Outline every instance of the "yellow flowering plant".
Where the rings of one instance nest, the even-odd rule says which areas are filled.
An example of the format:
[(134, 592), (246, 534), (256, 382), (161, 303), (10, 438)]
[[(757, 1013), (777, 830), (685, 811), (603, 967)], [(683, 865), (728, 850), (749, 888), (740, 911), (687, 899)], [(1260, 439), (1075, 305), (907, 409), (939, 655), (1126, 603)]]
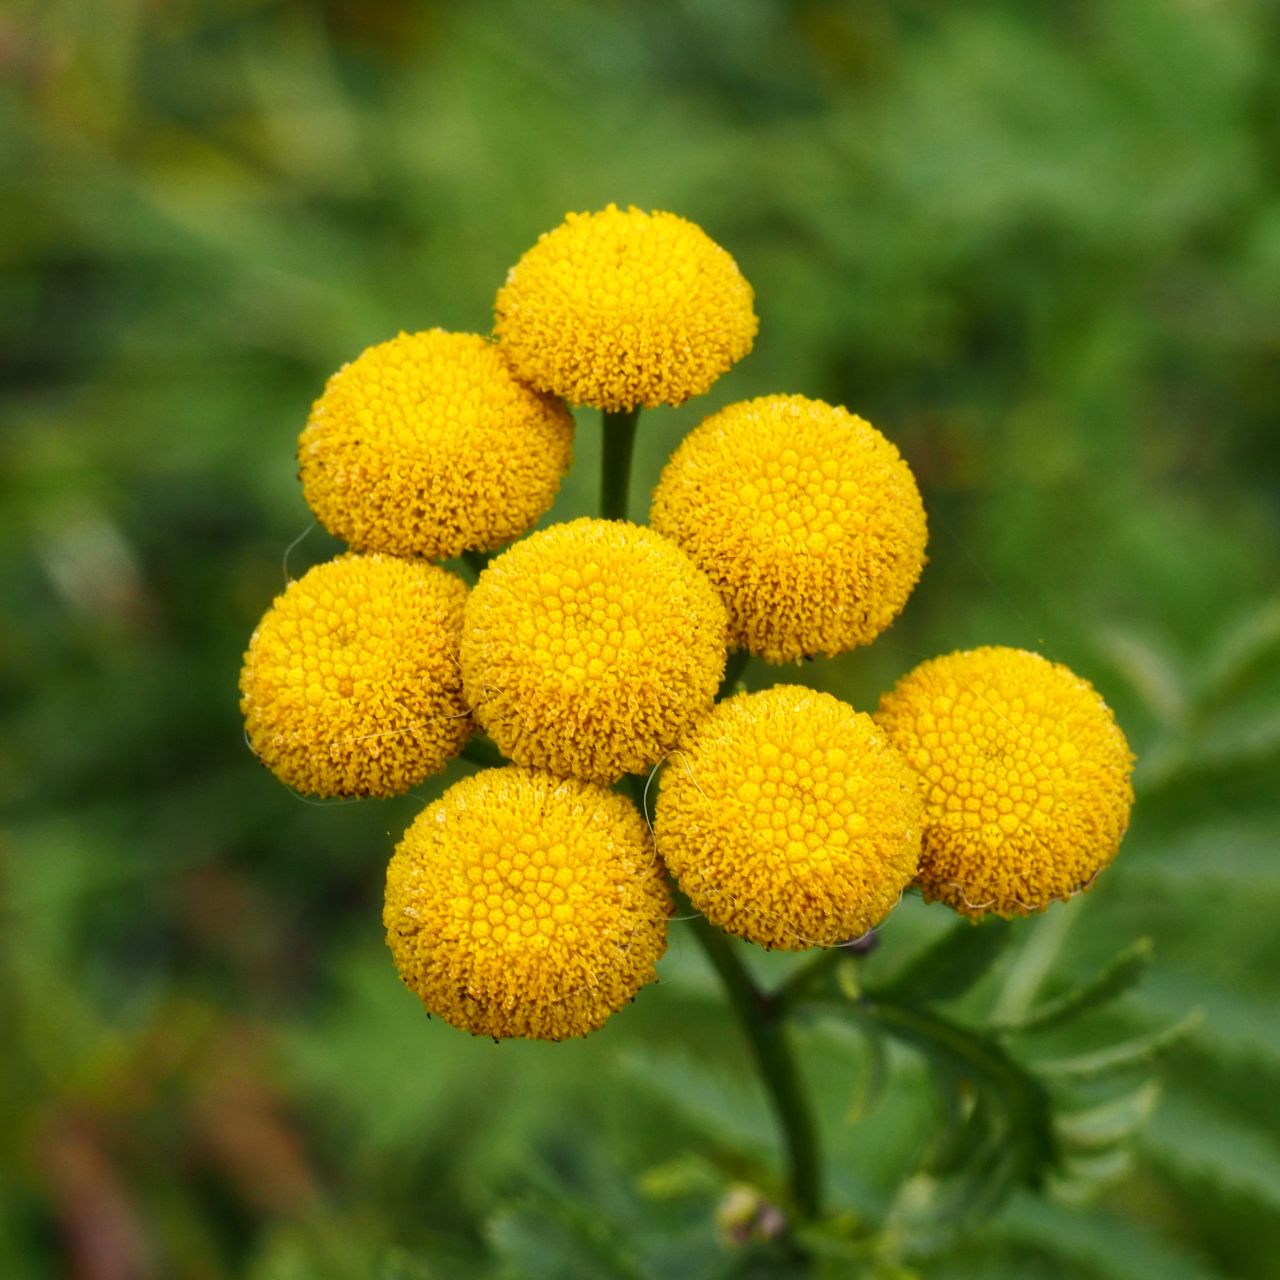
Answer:
[[(835, 656), (871, 643), (899, 616), (926, 564), (926, 508), (907, 460), (886, 436), (851, 410), (796, 393), (742, 400), (706, 417), (674, 452), (653, 492), (648, 526), (629, 522), (630, 463), (639, 410), (699, 396), (750, 351), (757, 329), (752, 290), (730, 255), (685, 218), (614, 207), (568, 217), (520, 258), (497, 293), (493, 337), (424, 330), (372, 346), (331, 378), (298, 441), (303, 491), (317, 518), (352, 549), (287, 586), (251, 637), (240, 682), (248, 745), (285, 784), (311, 796), (400, 795), (460, 756), (479, 766), (424, 809), (396, 845), (387, 871), (383, 923), (396, 970), (429, 1012), (475, 1035), (560, 1041), (593, 1032), (655, 980), (674, 912), (704, 950), (738, 1018), (779, 1126), (786, 1176), (747, 1195), (798, 1251), (833, 1249), (885, 1263), (904, 1234), (990, 1212), (1012, 1188), (1083, 1174), (1126, 1138), (1127, 1126), (1091, 1127), (1072, 1083), (1142, 1066), (1185, 1031), (1183, 1025), (1078, 1063), (1036, 1064), (1031, 1038), (1120, 995), (1140, 977), (1148, 956), (1139, 947), (1052, 1004), (961, 1018), (950, 1009), (996, 962), (1016, 920), (1086, 891), (1118, 851), (1132, 807), (1132, 754), (1111, 710), (1087, 680), (1035, 653), (993, 646), (933, 658), (906, 674), (870, 714), (791, 680), (746, 691), (743, 667)], [(926, 1058), (940, 1105), (940, 1137), (879, 1223), (854, 1221), (827, 1202), (820, 1138), (788, 1027), (806, 1017), (839, 1017), (877, 1044), (889, 1037)], [(859, 966), (903, 894), (949, 906), (962, 919), (883, 983), (865, 986)], [(599, 514), (527, 533), (549, 507), (572, 458), (570, 402), (604, 413)], [(749, 947), (807, 954), (777, 987), (763, 987), (748, 961)], [(472, 582), (433, 562), (460, 557)]]

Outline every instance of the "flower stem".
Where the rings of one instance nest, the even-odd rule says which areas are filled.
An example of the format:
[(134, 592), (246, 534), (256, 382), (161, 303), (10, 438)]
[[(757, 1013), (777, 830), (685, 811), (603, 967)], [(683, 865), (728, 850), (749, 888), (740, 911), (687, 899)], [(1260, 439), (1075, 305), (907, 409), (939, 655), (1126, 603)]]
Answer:
[(785, 1022), (776, 1015), (770, 1000), (757, 987), (736, 954), (730, 939), (699, 914), (693, 918), (693, 932), (725, 988), (756, 1062), (787, 1149), (790, 1188), (795, 1209), (804, 1220), (817, 1219), (821, 1209), (821, 1175), (816, 1128), (786, 1034)]
[(750, 651), (744, 649), (740, 649), (729, 654), (719, 691), (718, 698), (728, 697), (735, 691), (735, 687), (742, 676), (751, 657)]
[(639, 411), (638, 407), (616, 412), (602, 411), (602, 458), (600, 508), (602, 518), (623, 520), (627, 519), (632, 456)]
[[(676, 890), (676, 899), (681, 916), (689, 916), (694, 935), (722, 983), (752, 1053), (786, 1147), (791, 1198), (798, 1215), (807, 1221), (818, 1218), (821, 1208), (821, 1170), (816, 1127), (786, 1034), (785, 1021), (789, 1006), (760, 991), (736, 953), (733, 942), (693, 908), (683, 894)], [(645, 800), (645, 778), (630, 774), (623, 782), (648, 824), (651, 820)]]
[(486, 737), (476, 734), (469, 739), (461, 753), (461, 758), (484, 768), (500, 767), (509, 763), (494, 744)]
[(477, 579), (487, 566), (491, 558), (489, 554), (479, 551), (465, 550), (461, 557)]

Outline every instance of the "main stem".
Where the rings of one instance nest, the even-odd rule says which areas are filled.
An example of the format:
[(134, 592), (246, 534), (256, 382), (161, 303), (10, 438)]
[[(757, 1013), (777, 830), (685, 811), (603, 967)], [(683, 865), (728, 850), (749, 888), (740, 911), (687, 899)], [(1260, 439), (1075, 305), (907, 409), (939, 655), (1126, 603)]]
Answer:
[(602, 415), (602, 460), (600, 502), (602, 518), (622, 520), (627, 519), (632, 456), (639, 411), (639, 406), (618, 412), (604, 411)]
[[(730, 940), (700, 914), (693, 914), (693, 932), (722, 983), (749, 1046), (786, 1146), (790, 1191), (797, 1213), (809, 1221), (819, 1216), (821, 1205), (821, 1172), (816, 1128), (786, 1034), (787, 1003), (774, 1001), (759, 990), (738, 957)], [(603, 412), (600, 514), (607, 519), (627, 519), (631, 464), (639, 408), (615, 413)], [(638, 805), (644, 810), (644, 779), (628, 778)], [(733, 678), (740, 674), (745, 654), (734, 665)]]
[(821, 1173), (816, 1129), (789, 1043), (781, 1013), (757, 987), (738, 958), (729, 939), (700, 914), (693, 917), (693, 932), (722, 982), (756, 1062), (786, 1146), (790, 1187), (795, 1209), (803, 1219), (814, 1220), (821, 1211)]

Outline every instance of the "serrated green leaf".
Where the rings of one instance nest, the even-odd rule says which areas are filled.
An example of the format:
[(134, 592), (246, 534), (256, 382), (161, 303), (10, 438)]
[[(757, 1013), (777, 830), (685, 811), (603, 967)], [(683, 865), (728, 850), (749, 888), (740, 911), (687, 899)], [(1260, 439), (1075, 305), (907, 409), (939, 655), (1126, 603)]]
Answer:
[(1074, 1204), (1086, 1204), (1094, 1198), (1101, 1187), (1119, 1180), (1131, 1172), (1134, 1164), (1134, 1153), (1128, 1146), (1119, 1146), (1088, 1154), (1078, 1154), (1067, 1156), (1060, 1167), (1050, 1178), (1049, 1189), (1054, 1198)]
[(1035, 1186), (1057, 1159), (1057, 1141), (1053, 1130), (1049, 1097), (1039, 1079), (1013, 1059), (996, 1040), (926, 1011), (883, 999), (850, 1006), (859, 1016), (875, 1021), (884, 1031), (921, 1051), (944, 1080), (958, 1075), (972, 1081), (981, 1094), (998, 1102), (998, 1113), (1006, 1117), (1009, 1141), (1003, 1145), (1015, 1161), (1015, 1177)]
[(1010, 922), (998, 917), (991, 917), (976, 923), (963, 921), (955, 925), (937, 941), (912, 960), (900, 974), (876, 992), (868, 992), (869, 997), (884, 996), (896, 1001), (932, 1003), (953, 1000), (963, 995), (987, 973), (1010, 939)]
[(1055, 1118), (1056, 1128), (1065, 1151), (1072, 1153), (1096, 1152), (1112, 1147), (1130, 1137), (1146, 1123), (1154, 1111), (1160, 1096), (1159, 1082), (1150, 1079), (1129, 1093), (1083, 1110), (1058, 1113)]
[(1042, 1031), (1063, 1025), (1121, 996), (1139, 982), (1149, 969), (1154, 951), (1153, 941), (1148, 937), (1139, 939), (1119, 954), (1108, 967), (1084, 984), (1041, 1006), (1016, 1021), (992, 1025), (992, 1029), (1000, 1033), (1023, 1034)]
[(1095, 1051), (1067, 1058), (1038, 1061), (1035, 1065), (1036, 1072), (1045, 1076), (1081, 1079), (1095, 1078), (1148, 1066), (1189, 1038), (1203, 1022), (1203, 1013), (1197, 1008), (1178, 1021), (1155, 1032)]
[(904, 1182), (889, 1216), (890, 1230), (902, 1232), (911, 1241), (914, 1250), (936, 1252), (986, 1218), (1002, 1203), (1021, 1177), (1015, 1146), (1004, 1118), (989, 1097), (979, 1099), (967, 1128), (971, 1146), (964, 1159), (953, 1169), (941, 1173), (926, 1167)]

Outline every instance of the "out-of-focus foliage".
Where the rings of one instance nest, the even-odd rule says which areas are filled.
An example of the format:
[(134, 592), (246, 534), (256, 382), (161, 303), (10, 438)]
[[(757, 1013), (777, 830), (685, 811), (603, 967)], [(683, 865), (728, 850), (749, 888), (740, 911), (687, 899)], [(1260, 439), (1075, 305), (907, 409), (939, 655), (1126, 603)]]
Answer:
[[(396, 982), (379, 933), (381, 878), (391, 844), (429, 793), (381, 804), (313, 805), (292, 797), (255, 765), (242, 743), (234, 680), (248, 632), (284, 578), (334, 549), (305, 512), (292, 444), (326, 375), (369, 343), (427, 325), (485, 330), (504, 270), (566, 211), (629, 201), (690, 216), (733, 252), (758, 292), (757, 349), (705, 399), (643, 419), (636, 506), (674, 444), (710, 408), (757, 393), (793, 390), (849, 404), (897, 440), (919, 476), (931, 518), (930, 566), (904, 616), (876, 647), (798, 674), (865, 707), (920, 656), (984, 642), (1034, 646), (1085, 673), (1112, 701), (1140, 756), (1135, 824), (1118, 861), (1089, 896), (1014, 929), (996, 971), (954, 1008), (1014, 1025), (1148, 937), (1152, 959), (1144, 984), (1086, 1020), (1037, 1032), (1037, 1052), (1064, 1063), (1202, 1009), (1204, 1022), (1159, 1078), (1074, 1121), (1075, 1176), (1015, 1199), (979, 1235), (906, 1239), (908, 1263), (931, 1277), (1269, 1277), (1280, 1247), (1280, 593), (1280, 171), (1280, 12), (1264, 0), (891, 3), (490, 3), (49, 0), (0, 10), (0, 363), (4, 370), (0, 472), (1, 909), (0, 1273), (7, 1277), (634, 1277), (786, 1275), (770, 1245), (729, 1245), (715, 1213), (732, 1184), (777, 1187), (775, 1142), (734, 1027), (679, 923), (659, 987), (589, 1040), (557, 1046), (476, 1042), (427, 1018)], [(934, 1107), (922, 1060), (822, 1017), (799, 1037), (828, 1137), (833, 1196), (857, 1220), (910, 1215)], [(910, 898), (886, 925), (864, 980), (887, 985), (950, 920)], [(594, 419), (580, 416), (577, 466), (550, 518), (588, 509), (598, 454)], [(1128, 1163), (1112, 1139), (1150, 1115)], [(828, 1232), (831, 1275), (857, 1274)], [(787, 960), (753, 955), (763, 973), (782, 977)]]

